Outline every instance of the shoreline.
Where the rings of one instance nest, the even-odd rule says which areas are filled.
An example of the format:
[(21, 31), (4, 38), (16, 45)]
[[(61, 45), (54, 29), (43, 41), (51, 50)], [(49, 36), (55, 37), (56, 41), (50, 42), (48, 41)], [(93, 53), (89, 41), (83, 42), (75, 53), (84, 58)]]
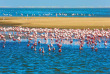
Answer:
[(68, 29), (85, 29), (89, 28), (92, 29), (96, 28), (99, 29), (103, 28), (106, 29), (110, 28), (110, 17), (0, 17), (0, 26), (6, 26), (4, 27), (9, 26), (17, 26), (28, 27), (32, 28), (30, 27), (43, 28), (53, 28)]

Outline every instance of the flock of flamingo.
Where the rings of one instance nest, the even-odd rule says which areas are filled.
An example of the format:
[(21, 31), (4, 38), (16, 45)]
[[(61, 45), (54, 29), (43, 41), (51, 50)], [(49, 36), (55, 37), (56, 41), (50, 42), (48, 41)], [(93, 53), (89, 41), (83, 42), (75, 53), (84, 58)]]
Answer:
[[(71, 44), (73, 43), (73, 39), (76, 39), (80, 41), (79, 46), (79, 50), (83, 50), (82, 49), (85, 41), (86, 43), (90, 48), (91, 46), (91, 49), (96, 51), (99, 49), (95, 46), (97, 46), (97, 43), (101, 43), (101, 41), (104, 41), (104, 45), (107, 46), (108, 44), (109, 39), (110, 41), (110, 29), (105, 30), (101, 29), (102, 30), (96, 29), (92, 30), (88, 28), (89, 29), (82, 29), (84, 30), (78, 29), (59, 29), (53, 28), (55, 29), (41, 28), (31, 28), (25, 27), (27, 28), (19, 27), (0, 27), (0, 41), (3, 41), (3, 47), (1, 48), (5, 48), (5, 44), (7, 40), (11, 40), (17, 42), (22, 42), (22, 39), (26, 39), (28, 40), (27, 45), (27, 47), (31, 47), (30, 48), (35, 50), (36, 52), (36, 46), (44, 42), (48, 47), (48, 51), (55, 51), (55, 46), (54, 48), (53, 44), (57, 44), (57, 45), (59, 48), (58, 52), (62, 52), (62, 44), (66, 43)], [(40, 52), (45, 53), (45, 52), (44, 48), (40, 48), (39, 51)], [(50, 39), (50, 44), (48, 44), (48, 39)], [(37, 41), (38, 39), (42, 39), (38, 41)]]

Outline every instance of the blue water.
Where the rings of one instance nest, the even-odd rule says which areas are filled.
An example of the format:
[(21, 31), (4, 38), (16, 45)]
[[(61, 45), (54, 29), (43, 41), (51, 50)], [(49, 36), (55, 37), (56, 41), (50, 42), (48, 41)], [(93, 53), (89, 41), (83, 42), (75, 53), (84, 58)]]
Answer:
[(0, 8), (0, 16), (3, 17), (1, 16), (8, 17), (28, 17), (26, 16), (31, 17), (110, 17), (110, 8)]
[[(58, 52), (59, 49), (57, 45), (55, 44), (52, 45), (57, 49), (53, 52), (53, 51), (48, 52), (48, 46), (46, 46), (50, 43), (46, 44), (42, 43), (41, 45), (37, 45), (36, 50), (37, 48), (37, 51), (33, 51), (35, 50), (30, 48), (32, 47), (27, 47), (27, 40), (22, 41), (21, 43), (15, 42), (10, 41), (10, 40), (6, 42), (5, 47), (6, 48), (2, 48), (4, 42), (0, 41), (0, 74), (9, 74), (13, 73), (22, 74), (38, 74), (36, 73), (45, 74), (60, 74), (71, 73), (69, 74), (78, 73), (91, 74), (100, 73), (98, 74), (105, 73), (110, 73), (110, 39), (108, 40), (108, 44), (105, 48), (103, 40), (102, 42), (97, 44), (98, 51), (96, 52), (86, 45), (86, 43), (84, 44), (83, 49), (84, 50), (79, 50), (79, 43), (77, 40), (73, 40), (73, 44), (63, 44), (61, 53)], [(27, 13), (28, 15), (28, 17), (110, 17), (110, 8), (50, 8), (52, 9), (48, 8), (0, 8), (0, 17), (23, 17), (21, 16), (27, 17)], [(44, 47), (45, 52), (43, 55), (40, 51), (39, 53), (39, 48), (41, 48)]]
[[(98, 51), (96, 52), (89, 47), (85, 44), (84, 45), (83, 50), (79, 50), (79, 45), (77, 40), (72, 40), (74, 41), (73, 44), (63, 44), (62, 48), (62, 52), (60, 54), (58, 51), (59, 49), (57, 45), (55, 44), (53, 44), (53, 48), (54, 46), (56, 50), (54, 52), (52, 51), (49, 52), (48, 49), (48, 44), (41, 44), (36, 46), (37, 51), (34, 51), (34, 49), (31, 49), (31, 46), (27, 47), (27, 40), (22, 41), (21, 43), (15, 42), (13, 42), (9, 40), (10, 41), (7, 41), (5, 45), (7, 47), (3, 48), (2, 47), (3, 44), (1, 40), (0, 45), (0, 73), (9, 74), (13, 73), (22, 74), (38, 74), (36, 73), (45, 74), (60, 74), (71, 73), (69, 74), (77, 73), (92, 74), (97, 73), (101, 74), (102, 73), (110, 73), (110, 42), (109, 40), (108, 45), (109, 46), (105, 47), (103, 42), (98, 44), (96, 47), (98, 47)], [(40, 51), (39, 53), (39, 48), (41, 48), (44, 47), (45, 52), (43, 55)]]

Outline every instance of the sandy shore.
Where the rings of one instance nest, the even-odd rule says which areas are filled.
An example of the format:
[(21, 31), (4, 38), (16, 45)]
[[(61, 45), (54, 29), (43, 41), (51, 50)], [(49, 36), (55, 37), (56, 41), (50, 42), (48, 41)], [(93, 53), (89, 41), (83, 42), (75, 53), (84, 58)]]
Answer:
[(62, 28), (71, 29), (69, 28), (77, 29), (81, 29), (88, 28), (92, 29), (96, 28), (100, 29), (103, 28), (105, 29), (110, 28), (110, 18), (89, 18), (85, 17), (87, 18), (82, 17), (84, 18), (77, 17), (79, 18), (73, 17), (75, 18), (71, 17), (27, 17), (29, 18), (25, 17), (3, 17), (5, 18), (1, 17), (0, 18), (0, 26), (15, 26), (30, 27), (45, 28)]

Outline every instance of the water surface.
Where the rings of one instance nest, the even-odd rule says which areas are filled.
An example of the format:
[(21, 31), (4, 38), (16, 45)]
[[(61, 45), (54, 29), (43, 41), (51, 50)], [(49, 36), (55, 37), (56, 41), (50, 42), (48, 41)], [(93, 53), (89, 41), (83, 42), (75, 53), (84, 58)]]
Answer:
[(2, 16), (7, 17), (110, 17), (110, 8), (0, 8), (0, 14), (1, 18)]
[[(27, 47), (27, 40), (22, 41), (21, 43), (15, 42), (8, 40), (5, 45), (7, 47), (3, 48), (2, 47), (3, 43), (1, 41), (0, 44), (0, 73), (7, 73), (11, 74), (12, 73), (25, 74), (30, 73), (34, 74), (38, 73), (45, 74), (49, 73), (50, 74), (57, 74), (72, 73), (70, 74), (77, 73), (83, 73), (87, 74), (100, 73), (110, 73), (110, 42), (109, 42), (107, 47), (105, 47), (103, 42), (97, 45), (98, 49), (97, 53), (85, 44), (84, 45), (83, 50), (79, 50), (78, 40), (72, 40), (74, 41), (72, 45), (68, 44), (63, 44), (62, 48), (62, 52), (60, 54), (58, 51), (59, 49), (57, 45), (55, 44), (53, 44), (53, 48), (54, 46), (56, 50), (54, 52), (52, 51), (49, 52), (48, 49), (48, 44), (41, 44), (36, 46), (37, 51), (34, 51), (34, 49), (31, 49), (31, 45), (30, 47)], [(43, 55), (40, 51), (39, 53), (39, 48), (41, 48), (44, 47), (45, 52)]]

